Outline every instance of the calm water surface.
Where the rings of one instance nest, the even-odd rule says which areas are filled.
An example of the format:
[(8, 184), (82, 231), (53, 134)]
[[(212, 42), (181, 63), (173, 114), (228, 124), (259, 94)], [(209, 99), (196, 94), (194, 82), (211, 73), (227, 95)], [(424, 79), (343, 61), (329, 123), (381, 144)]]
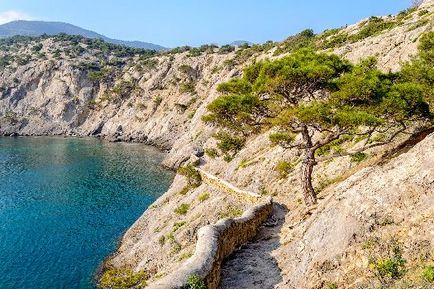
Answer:
[(155, 150), (139, 144), (114, 144), (92, 139), (56, 138), (0, 138), (0, 289), (94, 288), (92, 283), (93, 275), (105, 257), (114, 251), (118, 240), (151, 203), (167, 189), (173, 177), (172, 173), (163, 169), (159, 165), (163, 155)]

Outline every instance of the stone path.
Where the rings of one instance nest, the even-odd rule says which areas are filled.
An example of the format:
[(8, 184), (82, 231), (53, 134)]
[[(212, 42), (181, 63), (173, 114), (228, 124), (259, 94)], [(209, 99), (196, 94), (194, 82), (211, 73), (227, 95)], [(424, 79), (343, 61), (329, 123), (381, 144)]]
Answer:
[(254, 240), (244, 245), (228, 258), (222, 265), (222, 277), (220, 285), (220, 289), (273, 289), (276, 285), (282, 281), (281, 271), (272, 253), (280, 244), (279, 233), (284, 222), (287, 209), (283, 206), (279, 204), (274, 204), (273, 214), (271, 218), (261, 226), (257, 236)]

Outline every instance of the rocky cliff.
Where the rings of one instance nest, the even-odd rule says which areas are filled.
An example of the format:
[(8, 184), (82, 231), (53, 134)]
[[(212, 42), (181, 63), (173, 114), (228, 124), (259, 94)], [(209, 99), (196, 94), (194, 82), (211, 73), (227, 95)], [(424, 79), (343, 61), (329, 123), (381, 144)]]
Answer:
[[(201, 157), (202, 169), (241, 188), (272, 196), (276, 203), (272, 220), (260, 232), (256, 241), (249, 244), (224, 265), (222, 288), (328, 288), (374, 288), (380, 282), (370, 259), (388, 259), (381, 254), (397, 245), (410, 269), (403, 282), (411, 282), (432, 260), (432, 216), (433, 188), (429, 181), (433, 168), (429, 153), (434, 141), (431, 136), (411, 150), (385, 165), (375, 165), (385, 151), (397, 144), (368, 151), (369, 158), (360, 164), (351, 161), (350, 157), (338, 157), (318, 166), (315, 171), (315, 184), (321, 199), (317, 209), (303, 206), (298, 177), (298, 152), (271, 146), (267, 133), (251, 138), (241, 152), (229, 162), (203, 152), (215, 145), (213, 135), (215, 128), (205, 125), (201, 120), (208, 104), (218, 96), (216, 84), (241, 74), (243, 66), (257, 59), (280, 57), (300, 45), (300, 39), (325, 50), (336, 52), (354, 62), (369, 56), (378, 56), (380, 69), (395, 71), (416, 52), (419, 37), (425, 32), (433, 30), (434, 1), (425, 1), (422, 6), (394, 16), (371, 18), (354, 25), (313, 36), (293, 36), (282, 42), (231, 49), (208, 47), (150, 55), (137, 51), (122, 51), (101, 47), (82, 39), (61, 39), (53, 37), (2, 42), (0, 52), (0, 135), (55, 135), (98, 136), (114, 141), (135, 141), (154, 145), (169, 151), (163, 164), (174, 169), (194, 157)], [(169, 190), (147, 210), (125, 234), (118, 250), (107, 263), (108, 267), (148, 271), (151, 276), (150, 283), (172, 271), (193, 254), (197, 229), (225, 217), (236, 217), (253, 204), (250, 200), (231, 195), (205, 183), (193, 188), (189, 187), (185, 177), (178, 175)], [(295, 166), (285, 179), (274, 169), (280, 160), (291, 160)], [(358, 146), (355, 140), (348, 145)]]

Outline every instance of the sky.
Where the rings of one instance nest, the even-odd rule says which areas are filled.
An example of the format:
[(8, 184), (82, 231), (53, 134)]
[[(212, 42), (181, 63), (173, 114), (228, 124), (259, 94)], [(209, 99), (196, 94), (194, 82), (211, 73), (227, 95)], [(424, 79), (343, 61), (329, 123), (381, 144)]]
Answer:
[(306, 28), (311, 28), (318, 32), (328, 28), (333, 28), (355, 23), (364, 18), (374, 15), (383, 15), (394, 14), (410, 6), (411, 0), (249, 0), (117, 0), (0, 0), (0, 24), (19, 19), (54, 21), (67, 22), (105, 35), (112, 38), (127, 40), (139, 40), (171, 47), (186, 45), (196, 46), (207, 43), (226, 44), (236, 40), (244, 40), (260, 43), (270, 40), (279, 41)]

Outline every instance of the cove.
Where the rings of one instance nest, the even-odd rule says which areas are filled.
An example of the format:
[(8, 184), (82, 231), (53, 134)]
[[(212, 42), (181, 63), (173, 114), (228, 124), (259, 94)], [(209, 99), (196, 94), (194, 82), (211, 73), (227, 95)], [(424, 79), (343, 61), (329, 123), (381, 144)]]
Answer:
[(173, 173), (162, 168), (160, 163), (164, 155), (155, 149), (140, 144), (110, 143), (96, 139), (63, 138), (59, 137), (28, 137), (23, 138), (0, 138), (0, 288), (17, 288), (36, 289), (59, 288), (94, 288), (93, 280), (94, 274), (105, 258), (115, 250), (119, 239), (123, 234), (157, 197), (166, 191), (174, 177)]

